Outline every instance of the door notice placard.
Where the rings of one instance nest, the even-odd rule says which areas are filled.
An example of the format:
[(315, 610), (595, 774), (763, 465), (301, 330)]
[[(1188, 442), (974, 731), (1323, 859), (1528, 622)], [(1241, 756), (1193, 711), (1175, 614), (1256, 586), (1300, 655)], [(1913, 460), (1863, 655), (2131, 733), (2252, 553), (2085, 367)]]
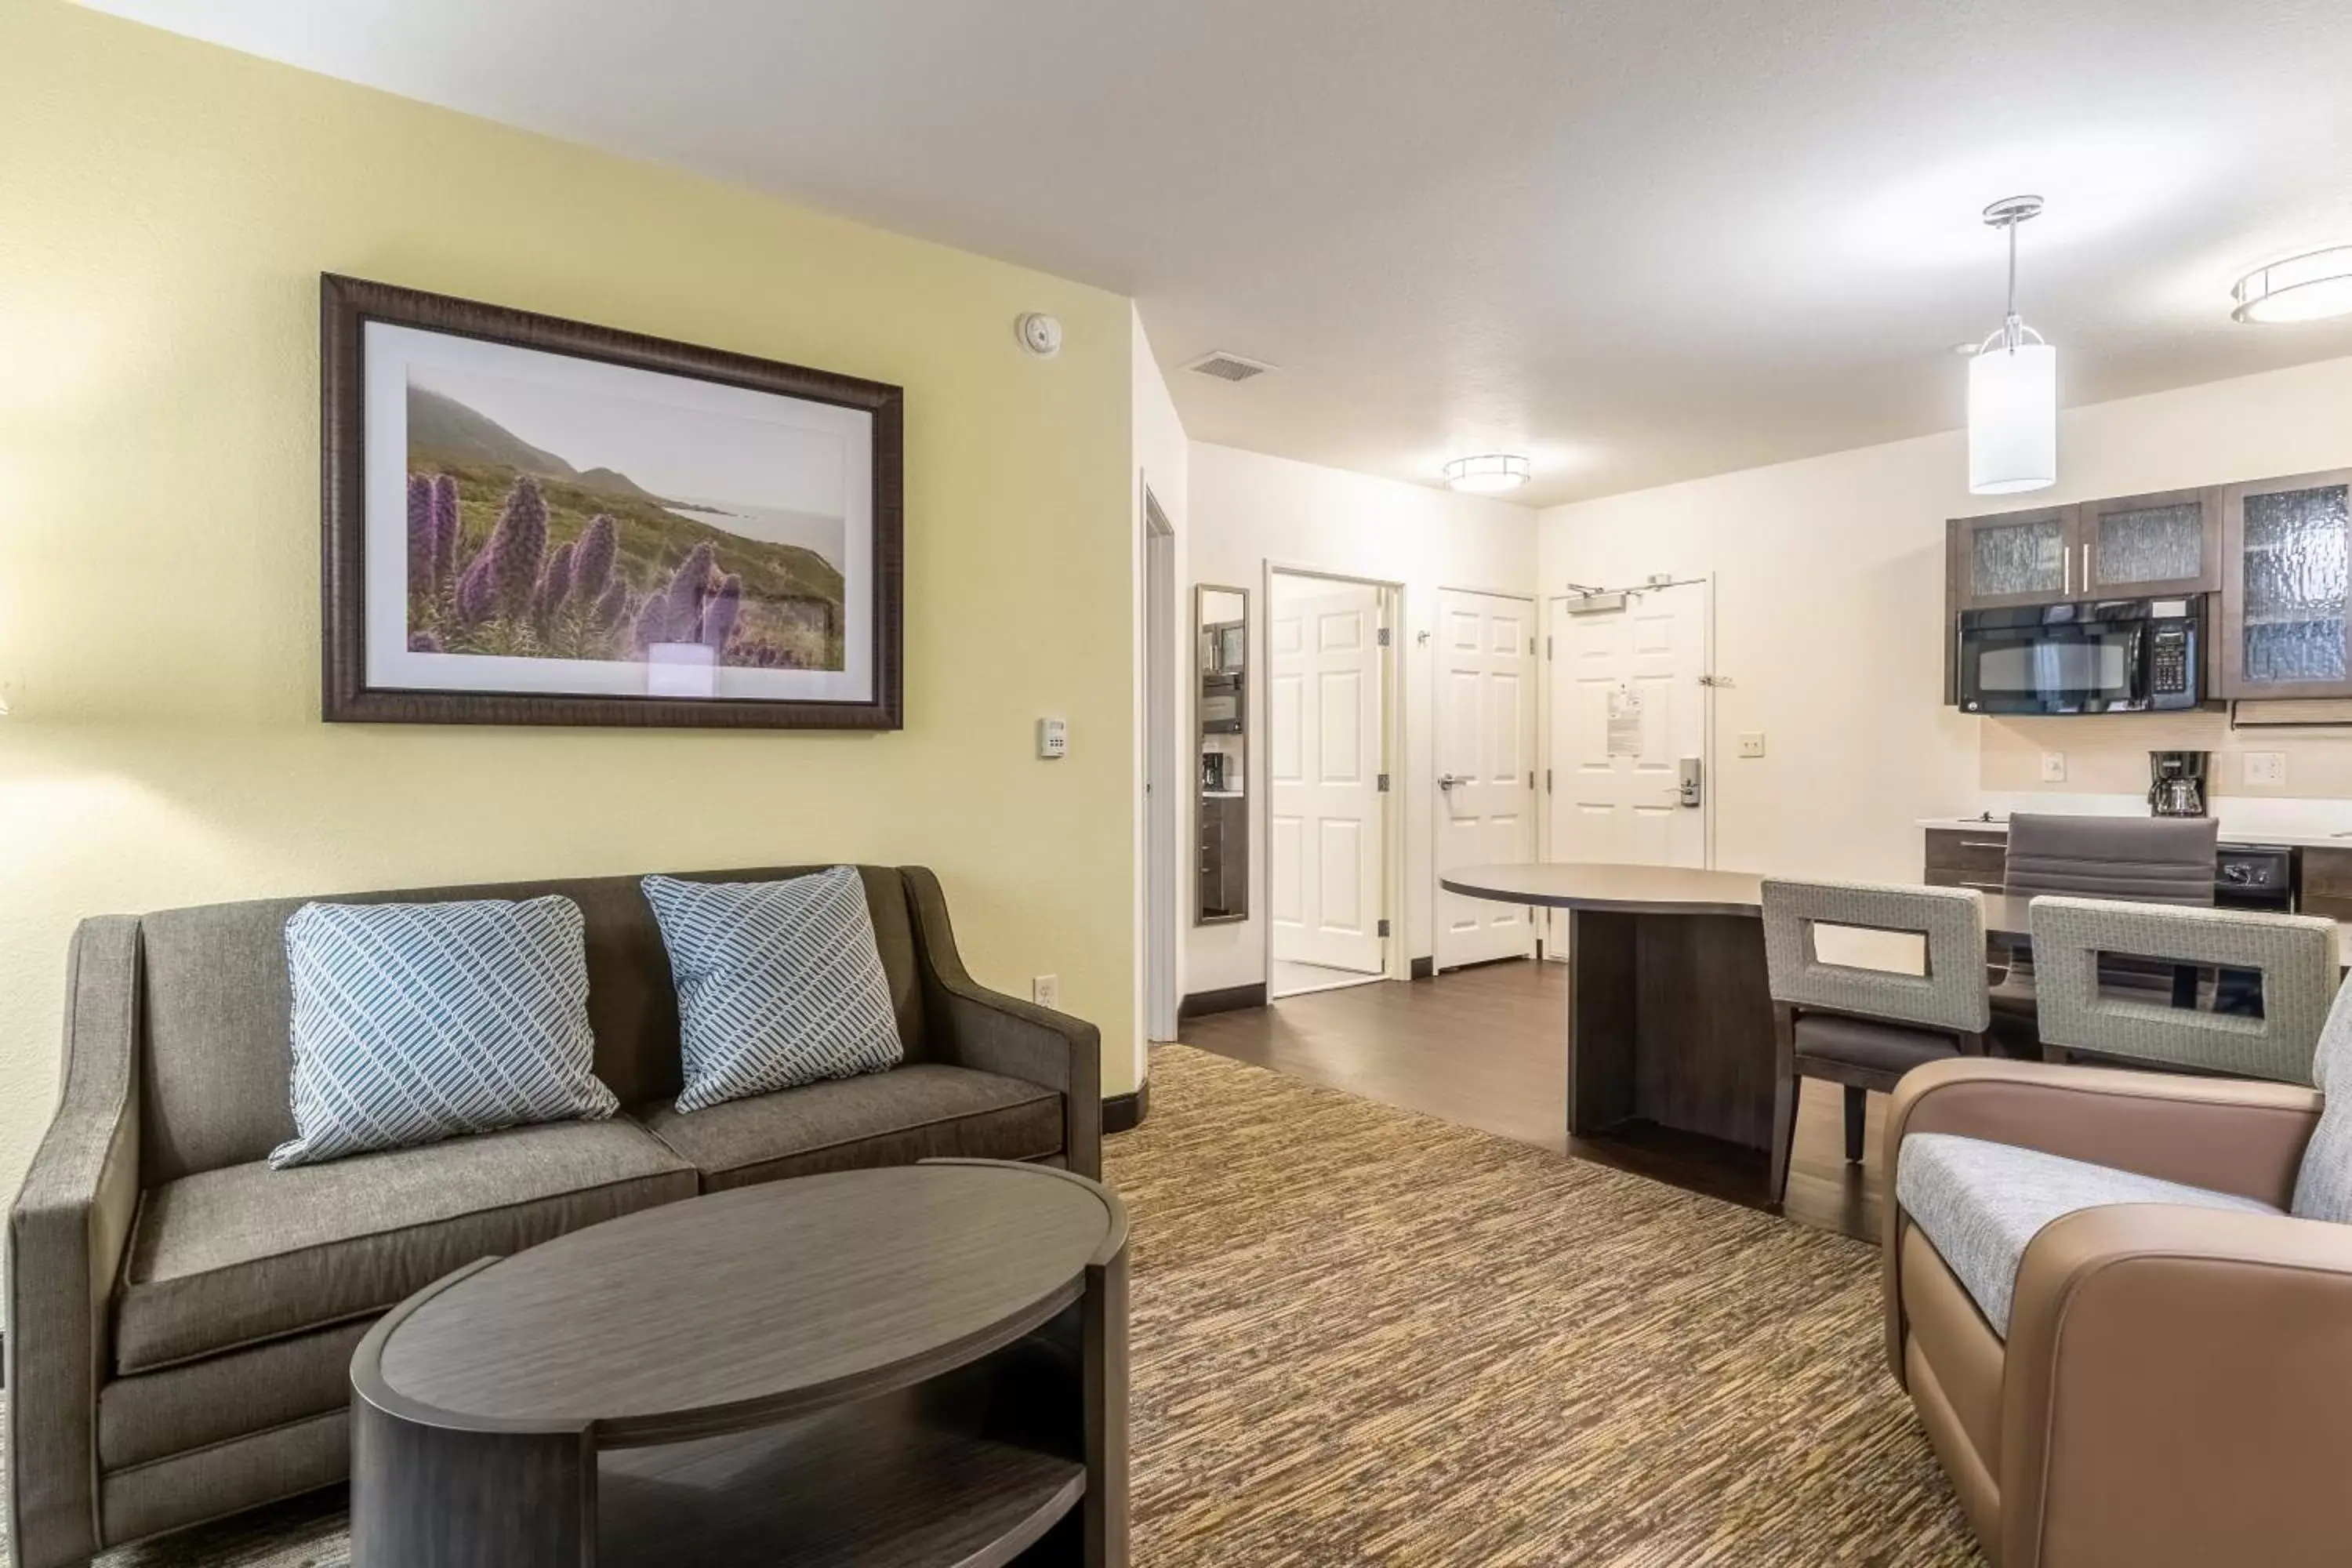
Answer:
[(1619, 683), (1608, 695), (1606, 749), (1609, 757), (1640, 757), (1643, 751), (1643, 720), (1642, 694), (1626, 683)]

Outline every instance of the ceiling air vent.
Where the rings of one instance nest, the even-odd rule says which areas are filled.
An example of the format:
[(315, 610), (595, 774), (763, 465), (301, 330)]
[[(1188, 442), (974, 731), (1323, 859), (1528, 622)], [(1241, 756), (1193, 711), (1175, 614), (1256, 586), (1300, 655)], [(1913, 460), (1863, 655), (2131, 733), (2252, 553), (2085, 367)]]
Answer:
[(1231, 383), (1239, 383), (1254, 378), (1276, 368), (1271, 364), (1217, 350), (1187, 364), (1184, 369)]

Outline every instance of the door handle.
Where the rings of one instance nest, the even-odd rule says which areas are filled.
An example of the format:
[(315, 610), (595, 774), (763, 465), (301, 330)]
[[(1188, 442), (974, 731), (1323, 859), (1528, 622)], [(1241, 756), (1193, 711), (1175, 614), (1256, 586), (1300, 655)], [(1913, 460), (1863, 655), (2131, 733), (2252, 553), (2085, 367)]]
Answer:
[(1458, 784), (1469, 782), (1467, 778), (1448, 773), (1441, 774), (1437, 782), (1441, 790), (1450, 791)]

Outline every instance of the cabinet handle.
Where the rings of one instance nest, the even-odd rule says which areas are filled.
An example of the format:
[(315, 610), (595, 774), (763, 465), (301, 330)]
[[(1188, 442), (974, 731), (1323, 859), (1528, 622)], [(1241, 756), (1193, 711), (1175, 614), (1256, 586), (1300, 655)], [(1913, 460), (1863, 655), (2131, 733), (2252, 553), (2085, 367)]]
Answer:
[(1964, 848), (1997, 848), (2005, 851), (2007, 847), (2007, 839), (1985, 840), (1958, 840), (1958, 847)]
[(2086, 594), (2092, 592), (2093, 581), (2091, 556), (2091, 543), (2086, 541), (2082, 544), (2082, 578), (2083, 591)]
[(2062, 547), (2062, 567), (2063, 574), (2062, 593), (2071, 596), (2073, 590), (2073, 574), (2074, 554), (2072, 547)]

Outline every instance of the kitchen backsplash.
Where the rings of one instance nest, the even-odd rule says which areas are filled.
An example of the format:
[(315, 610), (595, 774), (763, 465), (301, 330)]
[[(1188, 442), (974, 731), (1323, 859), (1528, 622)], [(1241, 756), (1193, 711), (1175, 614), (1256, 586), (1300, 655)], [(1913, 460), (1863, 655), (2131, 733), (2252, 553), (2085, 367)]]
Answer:
[[(1980, 720), (1979, 787), (1986, 792), (2142, 795), (2148, 786), (2148, 751), (2202, 749), (2213, 753), (2208, 782), (2209, 795), (2300, 798), (2352, 798), (2352, 728), (2313, 731), (2270, 728), (2232, 729), (2225, 713), (2202, 711), (2177, 716), (2148, 715)], [(2282, 758), (2283, 783), (2248, 784), (2245, 761), (2249, 753)], [(2063, 754), (2064, 780), (2046, 781), (2041, 770), (2045, 751)]]

